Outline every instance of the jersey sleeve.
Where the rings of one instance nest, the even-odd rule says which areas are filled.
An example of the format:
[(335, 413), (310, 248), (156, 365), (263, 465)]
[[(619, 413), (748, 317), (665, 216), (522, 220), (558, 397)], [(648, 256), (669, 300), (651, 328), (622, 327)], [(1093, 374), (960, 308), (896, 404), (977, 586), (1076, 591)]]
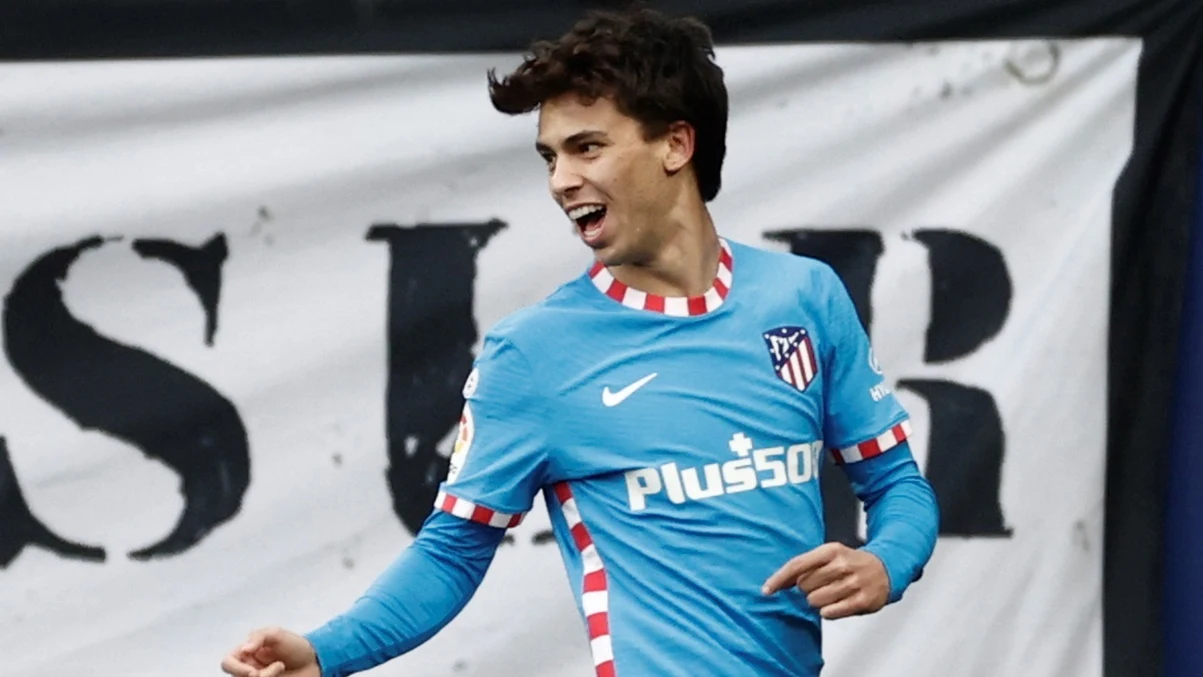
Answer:
[(440, 486), (434, 507), (458, 517), (500, 528), (517, 526), (532, 506), (540, 487), (546, 482), (548, 426), (546, 400), (538, 391), (530, 362), (509, 339), (487, 336), (482, 349), (464, 386), (464, 404), (446, 479)]
[(910, 436), (911, 430), (908, 415), (885, 382), (884, 375), (873, 353), (869, 338), (860, 322), (853, 302), (842, 280), (829, 268), (825, 268), (824, 278), (828, 301), (826, 329), (827, 339), (823, 358), (827, 375), (824, 381), (826, 402), (824, 424), (824, 438), (835, 462), (840, 465), (875, 457), (896, 446)]

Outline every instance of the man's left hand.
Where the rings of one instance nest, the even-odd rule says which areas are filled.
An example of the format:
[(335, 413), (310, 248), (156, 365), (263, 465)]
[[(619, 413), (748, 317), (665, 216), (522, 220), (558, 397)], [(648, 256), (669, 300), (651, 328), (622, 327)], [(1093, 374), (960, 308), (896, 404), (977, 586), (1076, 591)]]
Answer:
[(819, 612), (824, 619), (830, 620), (876, 612), (886, 605), (889, 595), (889, 580), (884, 565), (878, 557), (866, 551), (851, 548), (833, 541), (793, 558), (766, 580), (762, 590), (767, 596), (795, 586), (806, 593), (808, 603)]

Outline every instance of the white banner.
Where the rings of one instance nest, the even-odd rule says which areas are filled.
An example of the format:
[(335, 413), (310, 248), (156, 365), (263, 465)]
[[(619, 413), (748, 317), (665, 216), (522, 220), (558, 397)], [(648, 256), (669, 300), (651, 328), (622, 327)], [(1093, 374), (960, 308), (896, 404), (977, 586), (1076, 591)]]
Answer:
[[(411, 540), (389, 494), (386, 408), (389, 373), (390, 246), (367, 232), (374, 225), (506, 223), (477, 253), (473, 309), (480, 331), (583, 271), (590, 257), (548, 195), (531, 117), (505, 118), (488, 105), (484, 72), (516, 64), (516, 56), (387, 56), (0, 65), (0, 288), (5, 289), (5, 360), (0, 360), (0, 426), (19, 488), (0, 482), (0, 559), (32, 529), (19, 518), (19, 495), (35, 520), (66, 541), (105, 549), (103, 563), (27, 546), (0, 570), (0, 647), (6, 677), (214, 675), (223, 654), (254, 627), (273, 623), (304, 632), (346, 608)], [(714, 216), (722, 234), (756, 246), (787, 248), (778, 230), (863, 231), (858, 242), (881, 241), (881, 255), (840, 249), (837, 255), (872, 267), (871, 330), (879, 359), (914, 418), (914, 453), (956, 511), (924, 578), (897, 604), (876, 615), (825, 624), (826, 676), (1100, 677), (1101, 588), (1112, 191), (1132, 146), (1138, 40), (746, 47), (719, 50), (731, 92), (730, 148)], [(540, 506), (503, 547), (476, 598), (441, 635), (371, 675), (585, 677), (593, 673), (588, 644), (555, 546), (537, 536), (549, 526)], [(115, 343), (175, 367), (234, 405), (226, 426), (185, 442), (152, 440), (147, 445), (180, 454), (167, 462), (112, 431), (164, 410), (175, 392), (154, 367), (125, 380), (104, 370)], [(176, 462), (203, 477), (239, 485), (237, 441), (224, 438), (242, 422), (251, 475), (237, 512), (177, 554), (142, 561), (126, 555), (168, 535), (186, 506)], [(1002, 462), (979, 461), (992, 443), (972, 418), (937, 420), (938, 380), (997, 406)], [(928, 458), (939, 428), (957, 431), (940, 470)], [(44, 255), (94, 236), (109, 238), (68, 261)], [(193, 251), (224, 234), (227, 257)], [(206, 299), (215, 305), (211, 345), (206, 342)], [(134, 420), (113, 420), (111, 404)]]

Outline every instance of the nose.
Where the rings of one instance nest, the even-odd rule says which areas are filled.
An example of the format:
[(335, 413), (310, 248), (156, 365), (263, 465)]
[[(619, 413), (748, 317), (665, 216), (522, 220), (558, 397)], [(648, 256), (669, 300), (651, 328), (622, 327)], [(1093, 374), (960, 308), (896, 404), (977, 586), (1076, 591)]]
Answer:
[(549, 185), (554, 197), (563, 198), (580, 188), (583, 183), (583, 179), (573, 163), (565, 158), (558, 158), (549, 176)]

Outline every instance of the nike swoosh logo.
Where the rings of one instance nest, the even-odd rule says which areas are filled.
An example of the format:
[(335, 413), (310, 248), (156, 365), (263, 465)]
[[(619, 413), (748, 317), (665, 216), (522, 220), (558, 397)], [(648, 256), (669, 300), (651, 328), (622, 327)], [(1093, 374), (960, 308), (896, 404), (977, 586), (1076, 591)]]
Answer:
[(653, 373), (613, 393), (608, 386), (603, 389), (602, 398), (604, 406), (612, 407), (617, 405), (629, 398), (632, 394), (656, 377), (658, 373)]

